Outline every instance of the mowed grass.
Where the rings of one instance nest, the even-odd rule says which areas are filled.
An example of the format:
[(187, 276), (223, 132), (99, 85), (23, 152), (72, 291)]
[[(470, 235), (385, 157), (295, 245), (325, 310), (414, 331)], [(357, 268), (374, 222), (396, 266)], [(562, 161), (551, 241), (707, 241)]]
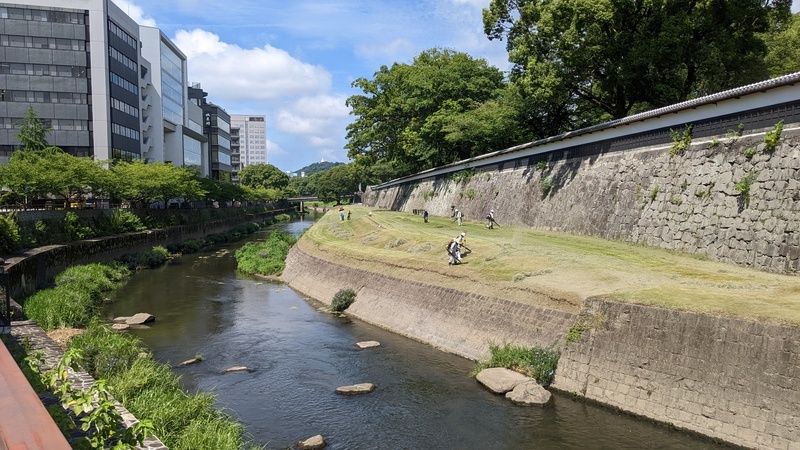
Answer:
[[(700, 256), (591, 237), (502, 225), (502, 217), (497, 217), (501, 225), (492, 230), (486, 229), (485, 222), (466, 220), (461, 228), (450, 218), (431, 217), (426, 225), (420, 215), (371, 209), (363, 206), (350, 206), (352, 220), (340, 221), (337, 211), (332, 210), (305, 233), (297, 244), (306, 252), (323, 259), (393, 276), (568, 311), (578, 311), (584, 298), (598, 296), (612, 300), (683, 310), (796, 325), (800, 324), (800, 276), (767, 273), (738, 266), (710, 261)], [(467, 254), (462, 265), (448, 266), (445, 245), (462, 231), (467, 233), (466, 246), (473, 251)]]

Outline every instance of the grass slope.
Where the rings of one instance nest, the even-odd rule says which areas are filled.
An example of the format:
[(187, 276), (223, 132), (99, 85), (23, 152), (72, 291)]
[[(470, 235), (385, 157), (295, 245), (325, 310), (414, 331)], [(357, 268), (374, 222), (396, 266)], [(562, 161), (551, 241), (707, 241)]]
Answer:
[[(591, 237), (502, 225), (492, 230), (486, 229), (483, 222), (466, 220), (460, 228), (450, 218), (432, 217), (426, 225), (420, 216), (397, 212), (373, 210), (362, 206), (350, 206), (352, 220), (340, 221), (337, 211), (332, 210), (307, 231), (297, 244), (305, 252), (326, 260), (392, 276), (568, 311), (578, 311), (584, 297), (601, 296), (607, 299), (668, 308), (796, 325), (800, 324), (800, 280), (797, 276), (771, 274), (681, 253)], [(445, 245), (461, 231), (467, 231), (466, 245), (472, 250), (458, 266), (448, 266)]]

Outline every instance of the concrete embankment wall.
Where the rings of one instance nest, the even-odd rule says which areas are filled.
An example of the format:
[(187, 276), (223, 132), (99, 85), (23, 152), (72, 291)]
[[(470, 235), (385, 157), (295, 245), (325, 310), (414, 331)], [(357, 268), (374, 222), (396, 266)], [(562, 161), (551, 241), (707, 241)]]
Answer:
[[(411, 280), (400, 279), (351, 267), (318, 258), (295, 247), (290, 252), (283, 278), (295, 289), (328, 305), (337, 290), (351, 288), (357, 291), (357, 300), (347, 311), (349, 315), (473, 360), (487, 358), (489, 341), (559, 348), (562, 352), (553, 387), (626, 411), (737, 445), (766, 449), (796, 449), (800, 438), (800, 329), (789, 327), (589, 299), (578, 315), (428, 285)], [(577, 341), (567, 344), (567, 334), (584, 328)]]
[(558, 347), (563, 343), (568, 329), (575, 319), (575, 314), (518, 303), (494, 297), (482, 296), (408, 280), (401, 279), (329, 262), (304, 253), (295, 245), (287, 256), (287, 266), (282, 277), (293, 289), (329, 305), (334, 294), (341, 289), (354, 289), (357, 293), (357, 301), (347, 309), (348, 314), (391, 331), (429, 344), (435, 347), (473, 360), (484, 359), (489, 355), (488, 346), (490, 341), (500, 344), (511, 342), (527, 346)]
[(118, 258), (124, 255), (153, 250), (153, 246), (175, 244), (192, 239), (200, 239), (211, 234), (224, 232), (241, 223), (267, 221), (284, 210), (272, 211), (199, 223), (145, 231), (79, 241), (64, 245), (53, 245), (30, 250), (21, 255), (8, 258), (6, 269), (10, 273), (11, 293), (14, 298), (23, 296), (47, 285), (55, 276), (66, 268), (73, 265), (105, 261)]
[[(771, 129), (755, 130), (737, 139), (723, 136), (695, 139), (686, 153), (670, 156), (671, 140), (660, 145), (597, 153), (579, 157), (569, 157), (569, 152), (536, 155), (487, 166), (475, 166), (472, 177), (436, 176), (368, 190), (363, 201), (371, 206), (409, 212), (426, 209), (433, 215), (450, 216), (452, 205), (464, 212), (468, 219), (481, 219), (493, 208), (500, 224), (511, 224), (583, 234), (705, 255), (712, 259), (774, 272), (796, 273), (800, 266), (800, 130), (787, 124), (777, 149), (765, 151), (765, 133)], [(754, 176), (746, 196), (741, 190), (748, 173)]]
[(587, 300), (578, 322), (592, 326), (576, 342), (570, 343), (562, 353), (553, 387), (580, 395), (607, 405), (746, 447), (769, 449), (800, 449), (800, 329), (769, 324), (597, 300)]

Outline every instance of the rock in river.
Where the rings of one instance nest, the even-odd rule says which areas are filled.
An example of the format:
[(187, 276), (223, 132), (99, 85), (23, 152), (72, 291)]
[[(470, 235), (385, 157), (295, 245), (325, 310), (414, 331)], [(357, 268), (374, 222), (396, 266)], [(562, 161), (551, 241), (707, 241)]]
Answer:
[(354, 345), (362, 349), (379, 347), (381, 344), (377, 341), (360, 341), (362, 342), (358, 342)]
[(224, 374), (234, 372), (252, 372), (255, 370), (244, 366), (234, 366), (227, 369), (222, 372)]
[(304, 450), (314, 450), (323, 449), (327, 445), (324, 439), (321, 435), (317, 435), (297, 443), (297, 448)]
[(517, 372), (504, 368), (489, 368), (481, 371), (476, 377), (478, 381), (494, 393), (503, 394), (513, 389), (518, 384), (530, 380), (530, 378)]
[(506, 393), (506, 398), (517, 404), (529, 406), (532, 405), (539, 405), (543, 406), (548, 404), (552, 399), (551, 393), (541, 386), (532, 378), (515, 386), (514, 389)]
[(373, 391), (377, 387), (371, 383), (361, 383), (349, 386), (343, 386), (336, 389), (335, 393), (342, 395), (357, 395), (369, 393)]

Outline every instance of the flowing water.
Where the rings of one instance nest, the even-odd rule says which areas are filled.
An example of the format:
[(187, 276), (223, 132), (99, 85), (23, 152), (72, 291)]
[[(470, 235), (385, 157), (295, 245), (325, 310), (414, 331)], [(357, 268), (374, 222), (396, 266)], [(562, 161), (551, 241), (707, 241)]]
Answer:
[[(149, 312), (158, 318), (151, 328), (134, 331), (152, 351), (157, 360), (174, 365), (202, 354), (202, 363), (173, 369), (182, 376), (187, 389), (215, 392), (218, 404), (243, 424), (255, 441), (271, 449), (286, 448), (298, 441), (321, 433), (331, 449), (710, 449), (723, 448), (698, 437), (557, 393), (553, 406), (545, 408), (517, 406), (486, 390), (468, 375), (474, 363), (354, 319), (342, 318), (318, 311), (322, 304), (307, 299), (285, 286), (238, 275), (233, 253), (243, 242), (180, 258), (162, 268), (138, 273), (117, 293), (107, 313), (109, 317)], [(378, 388), (370, 394), (352, 397), (335, 395), (336, 387), (364, 382), (374, 383)], [(311, 222), (293, 222), (280, 227), (292, 233), (302, 232)], [(363, 340), (378, 340), (380, 348), (360, 350), (353, 345)], [(231, 366), (247, 366), (255, 371), (221, 374)], [(264, 239), (264, 233), (250, 239)]]

